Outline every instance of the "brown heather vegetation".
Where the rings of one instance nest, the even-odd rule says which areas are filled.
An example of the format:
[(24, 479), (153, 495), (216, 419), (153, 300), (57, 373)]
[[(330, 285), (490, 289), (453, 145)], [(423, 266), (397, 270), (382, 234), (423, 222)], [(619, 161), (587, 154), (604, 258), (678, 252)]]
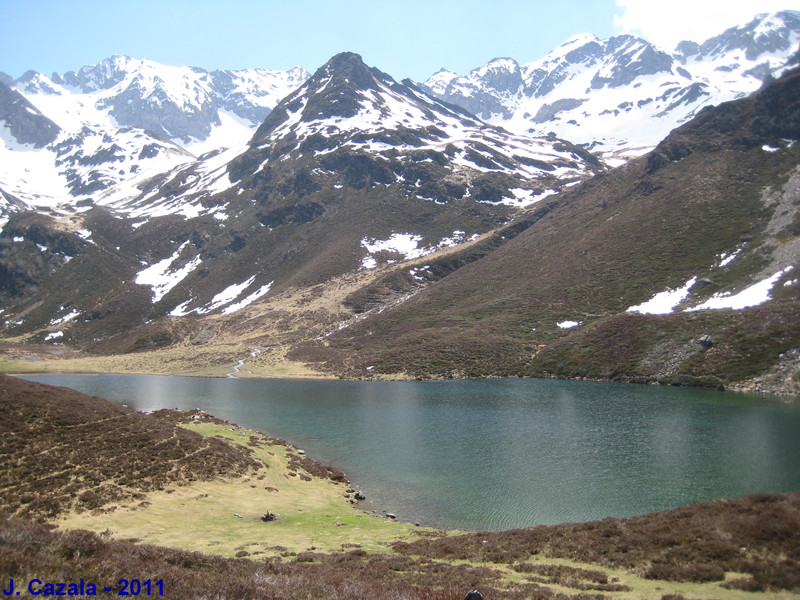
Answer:
[(10, 508), (15, 515), (50, 517), (69, 510), (92, 510), (114, 501), (145, 499), (144, 492), (162, 489), (168, 485), (244, 473), (259, 466), (245, 451), (213, 438), (208, 438), (175, 426), (167, 421), (67, 389), (37, 384), (0, 374), (0, 505)]
[(516, 570), (536, 572), (537, 568), (527, 568), (524, 562), (532, 556), (542, 555), (547, 558), (565, 558), (612, 568), (633, 569), (646, 578), (682, 582), (723, 581), (726, 571), (750, 575), (725, 584), (751, 591), (777, 589), (800, 591), (800, 492), (788, 495), (761, 494), (733, 500), (723, 499), (652, 514), (621, 519), (610, 518), (594, 522), (533, 528), (506, 532), (471, 534), (458, 538), (447, 538), (395, 544), (394, 549), (400, 553), (450, 559), (515, 564)]
[[(478, 533), (394, 545), (399, 554), (371, 554), (359, 549), (329, 554), (307, 552), (262, 560), (231, 559), (119, 540), (80, 529), (61, 534), (48, 526), (0, 515), (0, 576), (22, 582), (35, 577), (45, 581), (90, 581), (112, 586), (121, 578), (164, 579), (165, 597), (177, 599), (200, 598), (317, 598), (459, 600), (470, 589), (477, 588), (489, 599), (594, 599), (622, 597), (632, 589), (603, 569), (626, 568), (645, 578), (663, 580), (655, 589), (670, 590), (669, 581), (722, 581), (726, 569), (741, 573), (722, 585), (728, 588), (768, 592), (767, 598), (781, 590), (800, 591), (798, 564), (800, 493), (788, 496), (764, 495), (733, 501), (719, 501), (637, 518), (536, 528), (492, 534)], [(581, 568), (558, 563), (558, 558), (568, 556), (596, 568)], [(676, 593), (634, 597), (682, 598)], [(509, 577), (509, 568), (520, 577)]]

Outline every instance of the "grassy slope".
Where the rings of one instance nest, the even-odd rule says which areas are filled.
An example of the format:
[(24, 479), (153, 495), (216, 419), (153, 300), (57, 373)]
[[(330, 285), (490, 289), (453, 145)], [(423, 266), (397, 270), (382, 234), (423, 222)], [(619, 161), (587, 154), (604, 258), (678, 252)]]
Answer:
[[(700, 292), (706, 296), (735, 284), (744, 287), (770, 260), (772, 239), (765, 233), (772, 214), (760, 198), (765, 185), (783, 181), (800, 159), (797, 149), (778, 155), (755, 148), (748, 151), (728, 150), (696, 154), (649, 174), (645, 158), (593, 180), (560, 197), (551, 210), (519, 236), (477, 262), (465, 266), (405, 304), (332, 337), (330, 343), (339, 353), (359, 357), (348, 373), (358, 375), (367, 364), (386, 372), (404, 371), (419, 376), (548, 374), (655, 381), (657, 370), (640, 363), (656, 344), (669, 336), (693, 338), (708, 333), (723, 341), (714, 361), (696, 360), (661, 380), (683, 377), (684, 383), (727, 383), (759, 373), (783, 352), (800, 344), (800, 332), (796, 328), (797, 289), (778, 286), (780, 296), (760, 311), (695, 313), (669, 319), (650, 317), (635, 321), (619, 318), (628, 307), (643, 302), (664, 289), (679, 288), (694, 275), (709, 279)], [(713, 268), (722, 253), (731, 253), (745, 242), (745, 250), (727, 270)], [(773, 336), (782, 331), (780, 341), (770, 349), (758, 341), (758, 335)], [(569, 331), (560, 330), (556, 324), (566, 320), (582, 321), (584, 327)], [(345, 368), (331, 352), (327, 364), (335, 371)], [(755, 353), (754, 359), (735, 364), (737, 353)], [(296, 357), (311, 357), (315, 353), (308, 348)], [(795, 238), (784, 232), (781, 245)], [(602, 338), (591, 335), (602, 327)]]
[[(110, 530), (116, 537), (126, 538), (135, 537), (149, 543), (228, 556), (275, 555), (308, 551), (333, 552), (358, 546), (370, 552), (381, 551), (389, 541), (409, 538), (414, 528), (410, 525), (371, 515), (359, 510), (348, 502), (345, 483), (311, 475), (297, 463), (301, 457), (293, 448), (239, 427), (200, 419), (196, 422), (180, 425), (205, 437), (225, 440), (236, 446), (243, 445), (252, 451), (252, 457), (265, 466), (244, 476), (205, 481), (149, 494), (144, 506), (136, 503), (96, 512), (71, 513), (56, 520), (59, 526), (67, 529), (82, 528), (98, 531)], [(278, 521), (265, 523), (259, 518), (268, 511), (277, 514)]]
[[(344, 475), (311, 462), (287, 444), (209, 417), (165, 411), (150, 416), (73, 391), (0, 376), (0, 425), (2, 429), (0, 499), (2, 506), (20, 516), (54, 518), (65, 528), (86, 527), (100, 531), (108, 529), (123, 537), (135, 537), (154, 543), (233, 556), (251, 541), (261, 550), (279, 545), (295, 553), (315, 546), (326, 551), (339, 550), (342, 543), (361, 543), (373, 550), (381, 543), (406, 536), (413, 527), (368, 515), (351, 505)], [(266, 511), (278, 514), (278, 522), (266, 524), (259, 519)]]

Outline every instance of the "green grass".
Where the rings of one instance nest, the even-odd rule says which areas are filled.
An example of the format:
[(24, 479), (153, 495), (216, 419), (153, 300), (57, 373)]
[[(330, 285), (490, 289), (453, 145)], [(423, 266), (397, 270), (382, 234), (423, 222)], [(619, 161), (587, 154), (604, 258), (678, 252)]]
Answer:
[[(423, 530), (412, 525), (369, 514), (350, 503), (346, 496), (347, 484), (312, 476), (301, 468), (291, 468), (291, 456), (297, 457), (292, 448), (272, 441), (258, 433), (233, 426), (210, 423), (189, 424), (183, 427), (209, 437), (217, 437), (253, 451), (250, 455), (265, 466), (246, 476), (199, 482), (148, 493), (146, 503), (135, 502), (109, 510), (70, 514), (58, 520), (60, 527), (67, 529), (83, 528), (98, 531), (110, 531), (117, 538), (136, 538), (149, 543), (234, 557), (243, 551), (251, 555), (293, 553), (309, 551), (334, 552), (356, 547), (372, 552), (387, 552), (387, 544), (395, 541), (412, 539)], [(260, 516), (269, 511), (277, 515), (277, 522), (262, 522)]]

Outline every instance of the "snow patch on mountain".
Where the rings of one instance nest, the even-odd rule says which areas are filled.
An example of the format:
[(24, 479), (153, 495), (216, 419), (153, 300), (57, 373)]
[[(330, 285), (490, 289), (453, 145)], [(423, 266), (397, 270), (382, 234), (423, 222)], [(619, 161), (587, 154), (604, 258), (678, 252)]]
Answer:
[(271, 280), (270, 282), (262, 286), (238, 302), (231, 304), (222, 310), (222, 314), (232, 314), (251, 304), (265, 295), (271, 287), (273, 282)]
[(676, 307), (688, 297), (690, 290), (698, 280), (696, 276), (687, 281), (685, 285), (677, 289), (669, 289), (656, 294), (649, 300), (643, 303), (628, 308), (626, 312), (634, 312), (642, 314), (653, 314), (662, 315), (672, 313)]
[[(705, 301), (695, 306), (685, 308), (684, 312), (694, 312), (704, 310), (720, 310), (724, 309), (741, 310), (763, 304), (771, 299), (771, 292), (776, 283), (786, 274), (792, 271), (793, 267), (789, 266), (749, 286), (743, 290), (735, 294), (731, 292), (723, 292), (715, 294)], [(672, 314), (689, 296), (691, 290), (699, 278), (695, 276), (690, 279), (680, 288), (666, 290), (656, 294), (648, 301), (628, 308), (627, 312), (644, 314), (663, 315)], [(725, 255), (718, 266), (727, 265), (737, 254)]]
[(187, 241), (182, 244), (172, 255), (138, 272), (134, 280), (135, 284), (151, 286), (153, 294), (153, 303), (160, 301), (166, 294), (176, 286), (190, 273), (200, 265), (201, 259), (198, 255), (180, 267), (173, 268), (174, 263), (178, 261), (181, 254), (189, 242)]
[(716, 294), (706, 301), (698, 306), (687, 309), (687, 312), (706, 310), (714, 310), (727, 309), (740, 310), (751, 307), (760, 305), (770, 300), (772, 289), (781, 277), (793, 270), (792, 265), (762, 280), (735, 294), (728, 292)]
[[(449, 237), (444, 238), (434, 246), (422, 247), (418, 244), (422, 241), (422, 236), (405, 233), (394, 233), (388, 238), (384, 240), (369, 238), (362, 239), (361, 244), (369, 254), (362, 260), (362, 268), (369, 269), (377, 267), (378, 262), (374, 255), (384, 252), (401, 255), (403, 260), (410, 260), (425, 256), (443, 248), (456, 246), (468, 240), (464, 231), (457, 230)], [(476, 234), (469, 239), (476, 239)]]
[(68, 183), (66, 176), (54, 167), (55, 158), (52, 152), (41, 149), (35, 149), (32, 144), (19, 144), (12, 136), (9, 129), (4, 123), (0, 123), (0, 188), (26, 202), (36, 205), (52, 206), (68, 195), (67, 189)]
[(256, 276), (254, 275), (243, 282), (231, 284), (213, 297), (210, 302), (203, 306), (187, 310), (188, 306), (194, 300), (190, 299), (179, 305), (170, 312), (171, 316), (183, 317), (193, 313), (200, 315), (206, 314), (223, 307), (222, 314), (232, 314), (251, 304), (268, 293), (272, 285), (272, 281), (260, 287), (237, 302), (234, 302), (244, 294), (249, 287), (254, 283)]

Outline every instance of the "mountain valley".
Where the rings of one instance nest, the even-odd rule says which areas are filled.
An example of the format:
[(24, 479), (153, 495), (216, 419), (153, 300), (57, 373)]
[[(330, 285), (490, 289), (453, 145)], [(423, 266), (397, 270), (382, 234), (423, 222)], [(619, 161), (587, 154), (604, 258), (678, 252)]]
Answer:
[(683, 42), (671, 55), (634, 36), (573, 38), (536, 64), (499, 59), (465, 77), (441, 71), (423, 84), (396, 80), (345, 51), (311, 74), (303, 70), (239, 72), (176, 68), (119, 56), (65, 75), (0, 77), (0, 118), (3, 122), (0, 170), (0, 329), (7, 369), (53, 368), (217, 375), (266, 375), (410, 378), (510, 376), (568, 377), (729, 388), (800, 395), (800, 336), (796, 272), (800, 252), (799, 85), (800, 14), (789, 11), (760, 17), (701, 44)]

